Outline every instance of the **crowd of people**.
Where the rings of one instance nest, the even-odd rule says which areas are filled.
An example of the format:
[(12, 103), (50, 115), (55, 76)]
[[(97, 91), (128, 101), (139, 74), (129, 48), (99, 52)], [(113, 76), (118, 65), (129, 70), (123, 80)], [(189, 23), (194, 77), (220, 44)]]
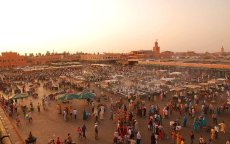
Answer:
[[(177, 144), (194, 143), (207, 144), (211, 144), (217, 141), (220, 137), (224, 137), (227, 132), (228, 125), (222, 118), (223, 115), (228, 113), (229, 105), (226, 100), (230, 98), (230, 90), (229, 77), (227, 74), (224, 80), (208, 85), (208, 81), (217, 77), (207, 72), (191, 73), (187, 71), (178, 76), (174, 76), (168, 71), (163, 73), (146, 66), (114, 66), (110, 65), (105, 67), (91, 66), (86, 66), (85, 68), (77, 69), (73, 68), (56, 70), (27, 72), (22, 71), (2, 73), (1, 85), (0, 89), (2, 93), (1, 100), (1, 105), (8, 115), (15, 118), (15, 125), (21, 127), (21, 121), (24, 120), (28, 122), (28, 124), (33, 123), (32, 113), (35, 111), (39, 113), (48, 109), (50, 103), (57, 103), (57, 110), (58, 113), (63, 116), (63, 121), (68, 121), (69, 119), (76, 120), (78, 117), (84, 121), (94, 121), (94, 125), (93, 129), (95, 136), (95, 140), (103, 139), (100, 135), (100, 125), (105, 119), (105, 113), (109, 113), (111, 122), (115, 125), (112, 143), (117, 144), (141, 144), (146, 133), (152, 135), (148, 138), (149, 143), (154, 144), (160, 143), (164, 141), (170, 141)], [(94, 82), (101, 82), (110, 78), (114, 75), (123, 75), (118, 79), (119, 83), (108, 85), (111, 89), (125, 93), (125, 96), (119, 95), (113, 92), (109, 94), (110, 100), (105, 103), (98, 102), (96, 99), (88, 99), (88, 107), (91, 111), (84, 109), (78, 109), (70, 104), (59, 103), (54, 99), (47, 95), (39, 96), (40, 98), (36, 104), (31, 99), (28, 105), (25, 105), (24, 100), (14, 99), (9, 98), (9, 95), (14, 94), (13, 90), (18, 89), (24, 92), (29, 89), (29, 85), (36, 83), (51, 92), (59, 92), (61, 87), (66, 94), (68, 91), (75, 92), (78, 90), (74, 89), (70, 80), (74, 75), (80, 75), (85, 78), (84, 88), (91, 89)], [(49, 143), (58, 144), (62, 142), (70, 144), (74, 143), (71, 133), (67, 133), (67, 138), (63, 138), (59, 136), (51, 139)], [(81, 126), (77, 126), (76, 131), (78, 134), (78, 139), (87, 139), (86, 132), (89, 130), (85, 123)], [(190, 84), (197, 85), (202, 82), (207, 84), (204, 88), (194, 89), (189, 89), (171, 90), (170, 88), (180, 87)], [(164, 84), (159, 85), (159, 81), (163, 77), (175, 78), (175, 81), (165, 81)], [(146, 97), (141, 96), (138, 91), (146, 92)], [(65, 80), (59, 77), (64, 75), (70, 78)], [(95, 87), (100, 92), (105, 90), (100, 87)], [(58, 86), (57, 90), (51, 88), (54, 86)], [(204, 135), (196, 134), (203, 131)], [(156, 81), (156, 85), (151, 85)], [(206, 137), (209, 132), (209, 138)], [(177, 95), (177, 97), (172, 96)], [(183, 133), (185, 131), (188, 133)]]

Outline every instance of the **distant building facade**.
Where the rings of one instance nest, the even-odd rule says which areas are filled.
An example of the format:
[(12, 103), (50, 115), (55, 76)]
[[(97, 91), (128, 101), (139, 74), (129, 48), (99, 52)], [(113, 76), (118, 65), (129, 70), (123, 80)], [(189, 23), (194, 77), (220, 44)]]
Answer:
[(171, 59), (173, 57), (174, 53), (175, 52), (168, 51), (164, 51), (163, 53), (162, 51), (160, 55), (161, 59)]
[(140, 50), (138, 51), (131, 51), (129, 54), (128, 58), (131, 59), (148, 59), (152, 58), (152, 51), (150, 50)]
[(124, 55), (120, 54), (109, 53), (105, 53), (103, 54), (81, 54), (80, 56), (80, 60), (85, 61), (107, 61), (120, 60), (124, 58)]
[(15, 52), (3, 52), (1, 56), (0, 57), (0, 68), (10, 68), (23, 67), (27, 65), (27, 61), (25, 56), (22, 56)]
[(57, 62), (63, 59), (64, 56), (59, 54), (49, 54), (51, 55), (36, 56), (30, 57), (30, 59), (33, 65), (43, 65), (48, 64), (52, 62)]

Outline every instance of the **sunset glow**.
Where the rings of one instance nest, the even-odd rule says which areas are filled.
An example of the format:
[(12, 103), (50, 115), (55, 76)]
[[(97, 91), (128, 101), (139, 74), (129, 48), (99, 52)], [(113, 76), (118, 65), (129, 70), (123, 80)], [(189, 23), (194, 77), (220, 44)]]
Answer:
[(217, 0), (204, 0), (200, 1), (188, 0), (165, 1), (157, 0), (148, 0), (144, 1), (132, 0), (80, 0), (78, 1), (14, 1), (16, 2), (4, 1), (0, 2), (0, 52), (7, 51), (15, 51), (22, 54), (27, 53), (34, 53), (50, 51), (61, 52), (65, 51), (74, 52), (78, 51), (89, 52), (128, 52), (132, 50), (151, 49), (155, 40), (158, 39), (160, 43), (162, 51), (168, 50), (175, 51), (195, 51), (200, 52), (211, 51), (209, 52), (218, 51), (223, 44), (227, 52), (230, 50), (230, 8), (230, 0), (215, 1)]

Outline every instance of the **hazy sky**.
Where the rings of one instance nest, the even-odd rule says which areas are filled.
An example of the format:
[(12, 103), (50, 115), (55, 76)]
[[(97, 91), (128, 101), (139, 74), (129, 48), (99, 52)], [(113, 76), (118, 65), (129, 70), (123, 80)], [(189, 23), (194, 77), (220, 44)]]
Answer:
[(132, 50), (151, 49), (157, 38), (162, 51), (170, 50), (171, 51), (190, 51), (203, 52), (207, 51), (212, 52), (220, 51), (220, 48), (223, 44), (226, 51), (230, 51), (230, 0), (83, 0), (61, 1), (41, 0), (37, 1), (31, 0), (25, 1), (21, 0), (15, 1), (9, 1), (5, 0), (0, 2), (0, 52), (7, 51), (14, 51), (22, 53), (20, 54), (35, 52), (33, 53), (51, 51), (60, 52), (65, 51), (74, 52), (78, 51), (89, 52), (128, 52)]

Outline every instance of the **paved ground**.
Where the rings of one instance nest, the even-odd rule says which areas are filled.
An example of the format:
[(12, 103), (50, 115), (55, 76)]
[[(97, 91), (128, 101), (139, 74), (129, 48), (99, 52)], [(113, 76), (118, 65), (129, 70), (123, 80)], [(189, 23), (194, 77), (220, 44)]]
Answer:
[[(105, 144), (112, 143), (113, 134), (115, 129), (116, 125), (112, 120), (109, 120), (109, 112), (107, 109), (104, 121), (100, 122), (99, 127), (99, 140), (94, 140), (94, 118), (87, 121), (82, 121), (82, 114), (84, 107), (88, 111), (90, 111), (90, 107), (82, 100), (72, 100), (71, 104), (74, 108), (76, 107), (78, 111), (78, 116), (77, 120), (70, 118), (66, 121), (64, 121), (62, 115), (58, 114), (57, 107), (57, 102), (53, 100), (49, 106), (47, 111), (42, 111), (38, 114), (37, 109), (32, 113), (33, 121), (32, 123), (28, 123), (28, 121), (25, 121), (21, 113), (22, 126), (17, 128), (18, 134), (19, 132), (23, 139), (27, 138), (30, 130), (34, 136), (38, 137), (37, 144), (46, 144), (50, 138), (60, 136), (62, 140), (67, 137), (67, 133), (71, 133), (73, 140), (78, 143), (97, 144)], [(147, 129), (147, 118), (138, 118), (139, 125), (140, 131), (142, 135), (142, 143), (146, 144), (150, 143), (150, 133)], [(230, 118), (229, 113), (223, 114), (219, 117), (219, 121), (225, 120), (227, 127), (227, 133), (224, 135), (220, 134), (218, 142), (216, 140), (214, 143), (224, 144), (225, 141), (230, 138), (230, 132), (229, 134), (230, 128)], [(77, 127), (83, 125), (85, 122), (87, 129), (87, 139), (78, 140), (77, 136)], [(189, 124), (187, 128), (182, 128), (182, 134), (188, 144), (189, 142), (189, 134), (192, 128), (191, 129), (192, 120), (187, 121)], [(203, 135), (207, 139), (209, 139), (210, 134), (206, 132), (202, 131), (198, 131), (195, 135), (196, 142), (200, 135)], [(24, 100), (22, 104), (28, 104), (31, 99), (36, 107), (38, 100), (41, 104), (41, 98), (37, 99), (34, 99), (30, 97)], [(169, 137), (169, 120), (164, 120), (163, 125)], [(41, 87), (38, 90), (40, 98), (42, 96), (49, 93)], [(166, 101), (160, 102), (162, 101), (150, 102), (158, 105), (162, 108)], [(174, 120), (180, 116), (176, 112), (170, 119)], [(166, 139), (158, 143), (168, 144), (172, 141)], [(98, 95), (100, 92), (97, 88), (93, 87)], [(15, 124), (15, 118), (10, 118), (11, 122)], [(102, 103), (109, 105), (109, 102), (103, 100)], [(147, 109), (150, 104), (151, 103), (146, 101)], [(106, 94), (108, 95), (116, 98), (116, 96), (110, 94)]]

